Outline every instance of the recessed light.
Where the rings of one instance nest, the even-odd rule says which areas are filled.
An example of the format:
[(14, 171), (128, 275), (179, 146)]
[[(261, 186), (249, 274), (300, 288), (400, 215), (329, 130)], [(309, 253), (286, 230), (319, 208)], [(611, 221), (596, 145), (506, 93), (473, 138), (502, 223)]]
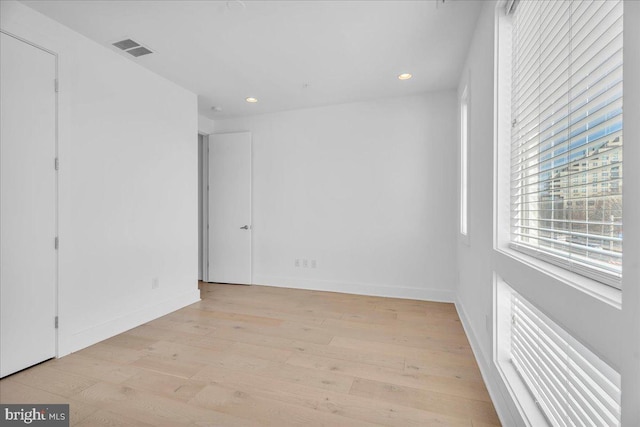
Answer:
[(411, 78), (412, 78), (412, 74), (408, 73), (403, 73), (399, 75), (398, 74), (398, 79), (403, 80), (407, 80)]
[(254, 97), (248, 97), (244, 100), (246, 100), (246, 102), (251, 103), (257, 103), (258, 101), (258, 99)]
[(222, 110), (222, 108), (218, 106), (212, 106), (211, 109), (212, 111), (217, 112), (221, 112)]

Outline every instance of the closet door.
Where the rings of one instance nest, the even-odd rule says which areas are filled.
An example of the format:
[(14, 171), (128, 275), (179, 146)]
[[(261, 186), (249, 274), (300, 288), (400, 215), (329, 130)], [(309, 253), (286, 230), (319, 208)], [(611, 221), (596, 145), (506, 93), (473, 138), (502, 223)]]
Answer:
[(0, 378), (55, 356), (56, 352), (56, 332), (55, 328), (57, 259), (55, 239), (56, 235), (56, 172), (55, 168), (56, 144), (56, 95), (55, 91), (56, 59), (54, 55), (4, 33), (0, 33), (0, 268)]

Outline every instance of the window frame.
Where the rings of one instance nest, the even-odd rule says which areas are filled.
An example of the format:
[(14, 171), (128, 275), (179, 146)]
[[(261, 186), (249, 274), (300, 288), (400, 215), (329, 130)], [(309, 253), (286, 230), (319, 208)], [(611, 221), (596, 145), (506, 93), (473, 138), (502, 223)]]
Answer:
[(495, 250), (541, 271), (565, 284), (585, 292), (617, 308), (621, 306), (621, 280), (616, 285), (566, 268), (559, 263), (553, 263), (546, 259), (542, 259), (533, 251), (522, 251), (514, 248), (511, 239), (511, 165), (511, 127), (512, 123), (511, 96), (512, 67), (511, 63), (512, 41), (512, 15), (506, 15), (504, 8), (506, 2), (498, 2), (496, 6), (496, 37), (494, 45), (495, 54), (494, 93), (494, 249)]
[(460, 241), (466, 245), (470, 245), (469, 238), (469, 178), (470, 120), (470, 109), (471, 103), (469, 77), (470, 71), (466, 75), (466, 80), (463, 85), (458, 98), (459, 116), (459, 134), (458, 155), (459, 159), (458, 170), (459, 170), (458, 177), (459, 186), (458, 191), (459, 196), (458, 201), (458, 232)]

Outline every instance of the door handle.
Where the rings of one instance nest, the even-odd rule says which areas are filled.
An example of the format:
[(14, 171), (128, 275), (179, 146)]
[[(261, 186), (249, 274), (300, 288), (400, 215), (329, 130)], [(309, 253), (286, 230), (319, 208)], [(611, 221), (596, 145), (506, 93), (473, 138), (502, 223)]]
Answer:
[(240, 227), (240, 229), (248, 230), (249, 228), (249, 226), (247, 225), (243, 225), (245, 226)]

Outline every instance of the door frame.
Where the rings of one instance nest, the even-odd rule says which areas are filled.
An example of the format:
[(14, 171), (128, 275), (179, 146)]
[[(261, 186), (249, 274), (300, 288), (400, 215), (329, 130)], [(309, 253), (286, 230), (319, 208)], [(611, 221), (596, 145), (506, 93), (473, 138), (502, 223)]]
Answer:
[(208, 282), (208, 254), (209, 250), (208, 233), (209, 222), (208, 217), (209, 206), (208, 187), (209, 159), (209, 135), (204, 133), (198, 132), (199, 175), (199, 179), (201, 194), (200, 193), (201, 205), (201, 227), (199, 231), (201, 244), (200, 251), (200, 260), (202, 267), (202, 282)]
[[(0, 29), (0, 32), (6, 35), (52, 55), (54, 57), (55, 69), (55, 80), (56, 84), (54, 98), (55, 96), (55, 130), (54, 141), (55, 165), (55, 174), (54, 193), (55, 205), (54, 210), (55, 220), (55, 235), (51, 237), (60, 240), (59, 227), (60, 216), (59, 211), (59, 164), (60, 160), (59, 151), (59, 102), (60, 98), (59, 93), (60, 82), (59, 75), (59, 57), (58, 53), (30, 41), (13, 33)], [(54, 330), (55, 346), (55, 358), (59, 358), (59, 320), (60, 316), (59, 303), (59, 268), (60, 248), (59, 243), (55, 250), (54, 305), (54, 310), (56, 318), (56, 325)]]

